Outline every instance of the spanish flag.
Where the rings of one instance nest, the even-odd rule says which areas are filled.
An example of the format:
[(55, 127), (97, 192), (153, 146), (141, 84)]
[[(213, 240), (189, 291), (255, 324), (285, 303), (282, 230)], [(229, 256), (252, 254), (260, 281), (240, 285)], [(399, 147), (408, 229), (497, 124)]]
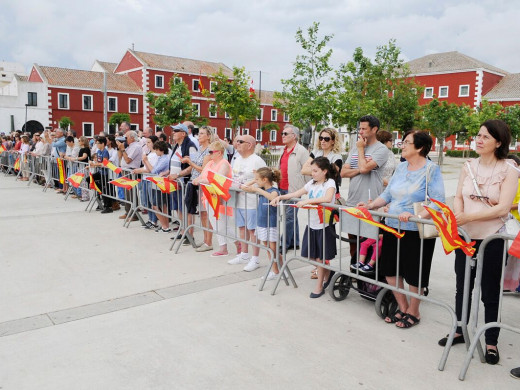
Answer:
[(473, 248), (476, 242), (465, 242), (459, 235), (455, 217), (451, 209), (443, 203), (434, 199), (429, 199), (441, 209), (441, 211), (436, 210), (428, 206), (422, 205), (431, 216), (441, 239), (445, 253), (448, 254), (454, 250), (459, 248), (467, 255), (472, 257), (475, 252), (475, 248)]
[(121, 173), (122, 169), (119, 167), (117, 167), (107, 159), (105, 158), (104, 158), (102, 163), (105, 167), (109, 168), (109, 169), (117, 174)]
[(383, 224), (375, 221), (370, 213), (366, 208), (360, 207), (351, 207), (349, 208), (342, 208), (341, 210), (367, 223), (380, 228), (392, 234), (398, 238), (402, 238), (404, 235), (404, 233), (400, 233), (394, 229)]
[(207, 174), (208, 181), (216, 187), (216, 189), (223, 200), (227, 202), (231, 197), (229, 190), (232, 184), (232, 180), (220, 174), (216, 173), (212, 171), (208, 171), (208, 176)]
[[(325, 224), (330, 224), (331, 216), (334, 209), (330, 207), (328, 207), (317, 205), (305, 205), (299, 208), (304, 209), (316, 209), (318, 216), (320, 225), (321, 223), (322, 225), (325, 221)], [(333, 223), (339, 222), (339, 217), (338, 215), (334, 215), (334, 219)], [(294, 208), (299, 207), (294, 204), (288, 204), (287, 206), (293, 207)]]
[(4, 146), (0, 144), (0, 154), (6, 151), (5, 147)]
[(64, 163), (63, 159), (59, 158), (57, 158), (57, 163), (59, 175), (59, 183), (64, 184), (65, 182), (65, 170)]
[(20, 157), (18, 157), (15, 161), (14, 166), (14, 170), (19, 171), (20, 169)]
[(157, 185), (158, 188), (164, 193), (171, 193), (176, 191), (178, 187), (178, 186), (177, 182), (168, 180), (167, 178), (159, 176), (155, 176), (153, 177), (147, 177), (146, 180), (150, 181)]
[(211, 208), (213, 209), (215, 218), (218, 220), (219, 219), (220, 203), (220, 197), (215, 186), (211, 184), (209, 185), (203, 184), (202, 183), (200, 187), (203, 193)]
[(67, 181), (74, 187), (78, 189), (81, 183), (84, 178), (85, 174), (80, 172), (76, 173), (67, 178)]
[(135, 180), (129, 179), (126, 177), (120, 177), (122, 178), (114, 179), (108, 183), (112, 184), (117, 187), (124, 188), (125, 190), (129, 190), (136, 186), (140, 181), (139, 179)]
[(199, 74), (199, 89), (202, 94), (206, 93), (205, 92), (205, 91), (202, 81), (202, 75), (200, 71)]
[(101, 194), (102, 192), (96, 184), (93, 178), (92, 173), (89, 173), (90, 183), (89, 187), (94, 190)]
[(515, 257), (520, 258), (520, 233), (519, 233), (514, 240), (509, 249), (508, 252), (510, 255)]

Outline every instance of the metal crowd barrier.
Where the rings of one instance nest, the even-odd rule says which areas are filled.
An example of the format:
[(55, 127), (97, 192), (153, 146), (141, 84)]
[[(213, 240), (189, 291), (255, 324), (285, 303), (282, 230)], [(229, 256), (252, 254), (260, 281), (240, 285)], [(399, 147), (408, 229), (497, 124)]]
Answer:
[[(459, 374), (459, 378), (462, 382), (464, 380), (470, 365), (475, 349), (479, 351), (480, 362), (486, 363), (480, 338), (488, 328), (502, 328), (520, 334), (520, 327), (502, 322), (502, 317), (504, 293), (504, 280), (508, 246), (507, 242), (512, 241), (517, 237), (506, 234), (494, 234), (483, 240), (480, 246), (476, 262), (476, 268), (471, 309), (471, 317), (469, 322), (470, 328), (474, 335), (470, 345), (466, 354), (465, 360)], [(499, 307), (497, 320), (489, 323), (478, 326), (478, 315), (480, 306), (479, 304), (481, 292), (481, 285), (483, 270), (484, 259), (483, 259), (486, 246), (495, 239), (501, 239), (505, 241), (502, 257), (502, 268), (500, 284)], [(465, 289), (467, 283), (468, 287), (465, 291), (464, 298), (469, 292), (469, 273), (465, 274)]]
[(8, 174), (9, 164), (9, 152), (10, 151), (6, 150), (1, 153), (0, 154), (0, 170), (5, 173), (3, 174)]
[(28, 185), (29, 187), (34, 180), (39, 183), (44, 185), (44, 192), (46, 188), (45, 184), (48, 184), (50, 176), (50, 156), (30, 155), (29, 158), (29, 165), (30, 175)]
[[(209, 232), (218, 236), (220, 236), (229, 241), (239, 242), (258, 249), (267, 251), (271, 259), (268, 267), (258, 289), (262, 291), (267, 280), (267, 277), (275, 261), (280, 271), (280, 276), (288, 286), (290, 280), (294, 287), (298, 287), (289, 269), (284, 273), (282, 273), (278, 245), (277, 243), (275, 252), (267, 246), (260, 243), (258, 238), (256, 242), (249, 241), (245, 238), (240, 237), (238, 227), (231, 221), (235, 219), (235, 216), (231, 216), (221, 213), (219, 219), (216, 219), (210, 206), (204, 202), (202, 190), (198, 190), (198, 212), (207, 211), (210, 222), (208, 226), (203, 226), (201, 219), (191, 224), (187, 225), (181, 238), (181, 243), (189, 229), (196, 229)], [(254, 204), (258, 205), (259, 194), (248, 193), (240, 189), (232, 188), (230, 190), (231, 198), (226, 202), (222, 203), (224, 210), (233, 210), (235, 213), (237, 209), (238, 196), (246, 194), (251, 195), (245, 197), (245, 218), (247, 226), (248, 202), (248, 198), (255, 196)], [(279, 229), (279, 217), (277, 212), (277, 229)], [(175, 254), (179, 251), (181, 244), (176, 247)], [(171, 251), (175, 244), (175, 240), (170, 249)], [(269, 219), (269, 207), (267, 218)]]
[[(348, 234), (356, 236), (357, 253), (359, 253), (360, 237), (371, 238), (379, 241), (379, 228), (362, 221), (340, 210), (346, 207), (333, 204), (322, 204), (321, 206), (331, 208), (339, 217), (339, 233), (336, 231), (337, 249), (337, 256), (333, 259), (339, 261), (337, 266), (314, 261), (307, 257), (303, 257), (297, 253), (296, 249), (287, 251), (285, 247), (285, 238), (282, 244), (282, 252), (283, 264), (280, 275), (288, 268), (289, 263), (295, 260), (301, 261), (317, 267), (321, 267), (353, 279), (382, 288), (376, 299), (376, 313), (383, 308), (378, 307), (389, 291), (395, 291), (414, 298), (440, 306), (447, 310), (451, 317), (452, 323), (447, 343), (439, 363), (438, 369), (442, 371), (444, 369), (457, 327), (462, 327), (466, 340), (470, 340), (467, 330), (467, 325), (464, 321), (466, 317), (462, 316), (463, 322), (458, 322), (453, 304), (446, 303), (422, 294), (417, 294), (399, 287), (397, 278), (395, 285), (377, 279), (379, 272), (379, 261), (376, 261), (374, 272), (376, 280), (359, 273), (359, 268), (354, 272), (350, 269), (351, 259), (349, 249), (342, 246), (342, 242), (350, 241), (346, 238)], [(280, 202), (278, 208), (280, 216), (281, 233), (285, 237), (286, 223), (286, 216), (285, 207), (291, 207), (285, 202)], [(419, 279), (418, 292), (424, 291), (426, 286), (422, 286), (423, 240), (421, 238), (421, 254), (419, 260)], [(374, 220), (379, 221), (382, 217), (397, 219), (399, 216), (375, 211), (371, 211)], [(409, 222), (433, 225), (433, 221), (417, 218), (410, 218)], [(331, 279), (329, 287), (332, 294), (336, 288), (342, 288), (342, 286), (336, 286), (335, 281)], [(464, 240), (470, 241), (468, 235), (460, 228), (459, 233)], [(471, 272), (471, 256), (466, 263), (466, 273)], [(280, 280), (279, 276), (272, 290), (272, 296), (276, 293)], [(468, 299), (465, 293), (464, 310), (468, 310)], [(399, 256), (397, 260), (396, 275), (399, 275)], [(307, 212), (307, 226), (310, 219), (310, 208)], [(296, 237), (296, 215), (294, 221), (294, 234)], [(397, 242), (397, 254), (400, 249), (400, 240)], [(396, 230), (400, 231), (401, 221)], [(385, 313), (377, 313), (381, 316)]]

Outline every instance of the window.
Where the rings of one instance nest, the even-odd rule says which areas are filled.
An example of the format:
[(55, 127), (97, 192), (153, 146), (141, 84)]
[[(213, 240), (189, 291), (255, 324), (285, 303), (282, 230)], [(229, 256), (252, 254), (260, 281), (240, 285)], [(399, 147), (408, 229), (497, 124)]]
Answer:
[(164, 87), (164, 76), (160, 75), (156, 75), (155, 78), (155, 87), (158, 88), (163, 89)]
[(249, 129), (247, 128), (243, 128), (242, 131), (242, 135), (249, 135)]
[(116, 112), (117, 110), (117, 97), (108, 97), (108, 111), (111, 112)]
[(424, 98), (433, 98), (433, 87), (427, 87), (426, 89), (425, 87), (424, 94)]
[(468, 97), (469, 95), (469, 85), (460, 85), (459, 88), (459, 97)]
[(258, 120), (263, 120), (263, 108), (261, 108), (260, 111), (260, 117), (255, 118)]
[(232, 129), (230, 128), (225, 128), (225, 137), (229, 138), (230, 140), (232, 136)]
[(260, 129), (256, 129), (256, 141), (262, 141), (262, 131)]
[(226, 119), (230, 119), (230, 118), (227, 112), (225, 112), (225, 117)]
[(270, 133), (270, 140), (271, 142), (275, 142), (277, 138), (277, 131), (275, 130), (271, 130)]
[(136, 124), (130, 124), (130, 130), (137, 131), (138, 131), (138, 125)]
[(441, 86), (439, 89), (439, 98), (446, 98), (448, 97), (448, 93), (449, 87), (447, 86)]
[(283, 116), (284, 123), (285, 122), (289, 122), (290, 118), (289, 120), (289, 115), (288, 113), (284, 113)]
[(67, 93), (58, 93), (58, 108), (61, 109), (69, 109), (69, 94)]
[(212, 118), (217, 118), (217, 109), (216, 105), (212, 104), (210, 104), (209, 107), (209, 117)]
[(192, 90), (196, 92), (199, 92), (200, 91), (199, 86), (199, 80), (197, 79), (193, 79), (192, 82)]
[(82, 95), (83, 99), (83, 110), (88, 111), (92, 111), (93, 109), (93, 96), (91, 95)]
[(195, 116), (200, 116), (200, 103), (193, 103), (192, 105), (194, 112), (197, 115)]
[(37, 93), (35, 92), (28, 92), (28, 101), (27, 105), (30, 106), (37, 106)]
[(155, 125), (155, 133), (160, 132), (158, 131), (162, 131), (162, 127), (157, 125)]
[(117, 130), (117, 126), (116, 124), (112, 124), (108, 123), (107, 126), (108, 130), (108, 134), (112, 134), (115, 135)]
[(94, 131), (94, 123), (83, 122), (82, 126), (83, 130), (83, 136), (88, 137), (93, 137)]
[(276, 109), (272, 109), (271, 112), (271, 121), (276, 121), (277, 119), (277, 111)]
[(214, 93), (215, 92), (215, 88), (217, 84), (218, 83), (214, 81), (210, 81), (210, 93)]
[(134, 98), (129, 98), (129, 113), (138, 113), (138, 99)]
[(175, 77), (174, 80), (174, 84), (177, 85), (181, 83), (182, 83), (182, 78), (180, 77)]

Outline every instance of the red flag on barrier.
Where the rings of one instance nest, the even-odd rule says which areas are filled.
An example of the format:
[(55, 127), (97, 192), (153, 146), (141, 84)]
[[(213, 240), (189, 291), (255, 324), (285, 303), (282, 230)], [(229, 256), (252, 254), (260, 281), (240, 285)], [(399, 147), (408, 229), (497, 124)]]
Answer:
[(79, 173), (76, 173), (67, 178), (67, 181), (74, 187), (78, 189), (81, 183), (84, 178), (85, 174), (83, 173), (77, 172)]
[[(323, 224), (325, 220), (326, 222), (324, 223), (329, 224), (330, 223), (330, 219), (332, 214), (333, 209), (334, 208), (317, 205), (306, 205), (299, 207), (299, 208), (304, 209), (316, 209), (317, 211), (318, 216), (319, 220), (319, 224)], [(335, 214), (334, 219), (334, 223), (339, 222), (339, 216)], [(298, 208), (298, 207), (297, 205), (293, 204), (286, 205), (294, 208)]]
[(468, 243), (462, 239), (458, 233), (458, 230), (455, 217), (451, 209), (445, 204), (434, 199), (429, 199), (443, 211), (435, 210), (428, 206), (424, 205), (425, 210), (430, 214), (439, 234), (445, 253), (448, 254), (454, 250), (459, 248), (467, 255), (472, 257), (475, 252), (474, 241)]
[(200, 187), (204, 194), (206, 199), (213, 210), (214, 211), (214, 215), (217, 220), (219, 219), (220, 203), (220, 199), (219, 195), (215, 186), (211, 184), (209, 185), (203, 184), (202, 183)]
[(106, 158), (104, 158), (102, 164), (109, 169), (117, 174), (121, 173), (122, 171), (122, 169), (121, 168), (116, 166)]
[(367, 223), (380, 228), (392, 234), (398, 238), (402, 238), (405, 233), (400, 233), (396, 230), (381, 223), (375, 221), (370, 213), (366, 208), (360, 207), (352, 207), (346, 208), (339, 209)]
[(14, 170), (19, 171), (20, 169), (20, 157), (18, 157), (15, 161), (14, 166)]
[(89, 172), (90, 186), (89, 184), (90, 189), (92, 189), (96, 191), (100, 194), (102, 193), (101, 191), (95, 182), (93, 178), (92, 173)]
[(136, 186), (140, 181), (140, 179), (133, 180), (126, 177), (122, 177), (113, 180), (108, 183), (112, 184), (117, 187), (123, 188), (127, 190), (129, 190)]
[(520, 233), (518, 233), (511, 246), (508, 251), (508, 253), (512, 256), (519, 258), (520, 258)]
[(178, 188), (178, 183), (174, 181), (171, 181), (164, 177), (159, 176), (155, 176), (153, 177), (147, 177), (146, 180), (150, 181), (157, 185), (158, 188), (164, 193), (170, 193), (175, 192)]
[(65, 173), (64, 160), (60, 158), (57, 158), (57, 163), (59, 175), (59, 183), (61, 184), (65, 184)]
[(217, 188), (215, 188), (220, 196), (224, 201), (228, 201), (231, 197), (229, 190), (233, 182), (230, 178), (214, 172), (212, 171), (208, 171), (207, 180)]
[(0, 144), (0, 154), (6, 151), (5, 147), (4, 146)]

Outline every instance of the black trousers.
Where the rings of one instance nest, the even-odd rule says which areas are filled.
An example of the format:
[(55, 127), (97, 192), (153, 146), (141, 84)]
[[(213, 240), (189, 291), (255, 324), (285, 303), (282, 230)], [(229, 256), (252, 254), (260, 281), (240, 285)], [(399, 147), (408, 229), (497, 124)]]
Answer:
[[(108, 184), (108, 176), (106, 175), (101, 174), (100, 172), (97, 172), (92, 174), (95, 183), (102, 192), (103, 193), (107, 193), (106, 188), (107, 190)], [(110, 208), (112, 205), (112, 199), (108, 197), (104, 196), (102, 196), (103, 204), (104, 208)], [(87, 177), (87, 183), (90, 183), (90, 179), (91, 178)], [(98, 194), (97, 191), (96, 194)]]
[[(484, 305), (484, 317), (485, 323), (494, 322), (498, 319), (499, 300), (501, 292), (500, 289), (500, 284), (502, 269), (502, 262), (504, 243), (503, 239), (495, 239), (488, 243), (485, 249), (481, 286), (481, 299)], [(456, 314), (459, 321), (462, 319), (462, 313), (466, 256), (460, 249), (456, 249), (455, 262), (456, 284), (456, 294), (455, 298), (456, 306)], [(487, 345), (497, 345), (500, 328), (489, 328), (485, 332), (485, 340)], [(476, 267), (471, 269), (470, 282), (470, 293), (469, 308), (471, 308), (471, 294), (473, 290), (476, 273)], [(476, 250), (474, 257), (478, 253), (482, 240), (476, 240), (475, 246)], [(462, 334), (462, 329), (458, 326), (457, 333)], [(468, 315), (467, 322), (470, 313), (468, 308)]]

